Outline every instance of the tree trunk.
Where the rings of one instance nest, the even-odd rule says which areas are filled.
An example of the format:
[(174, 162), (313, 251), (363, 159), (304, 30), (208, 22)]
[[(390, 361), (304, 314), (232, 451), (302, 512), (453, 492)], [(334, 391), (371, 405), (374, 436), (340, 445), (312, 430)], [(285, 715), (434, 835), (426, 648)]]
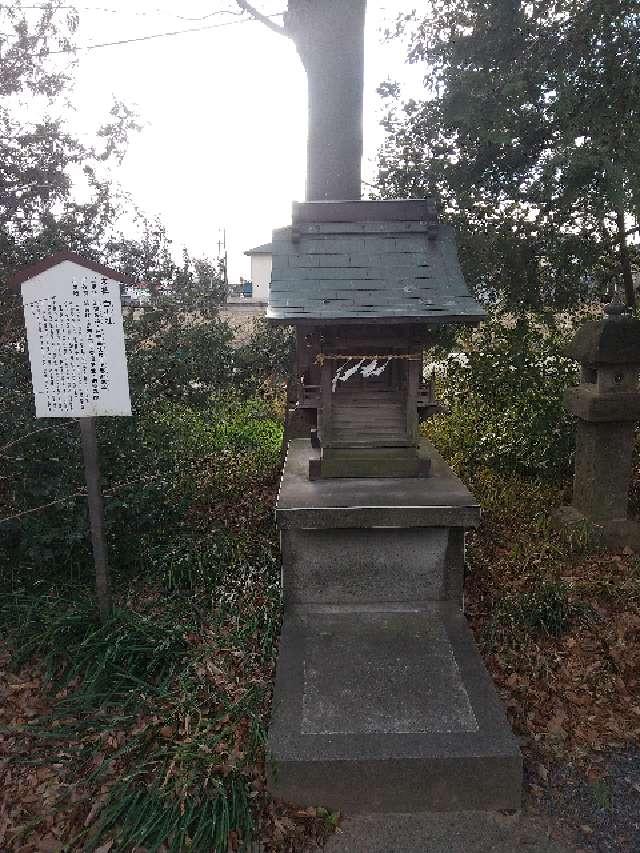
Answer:
[(364, 35), (366, 0), (290, 0), (285, 26), (294, 41), (307, 73), (309, 98), (309, 130), (308, 141), (307, 200), (361, 200), (361, 163), (363, 144), (362, 116), (363, 111)]
[(619, 252), (619, 258), (623, 281), (626, 305), (631, 308), (635, 308), (636, 302), (631, 262), (627, 242), (627, 238), (625, 222), (625, 213), (623, 205), (619, 204), (616, 210), (616, 223), (618, 232)]

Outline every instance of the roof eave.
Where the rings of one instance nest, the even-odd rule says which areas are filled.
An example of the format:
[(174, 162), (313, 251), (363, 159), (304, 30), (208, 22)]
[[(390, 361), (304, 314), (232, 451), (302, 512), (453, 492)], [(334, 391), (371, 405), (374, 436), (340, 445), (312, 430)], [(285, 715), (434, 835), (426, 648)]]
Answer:
[(471, 315), (447, 315), (437, 316), (397, 315), (389, 316), (373, 315), (369, 317), (361, 316), (315, 317), (307, 315), (303, 316), (289, 316), (274, 314), (267, 311), (267, 320), (275, 325), (311, 325), (315, 326), (322, 325), (375, 325), (388, 324), (397, 325), (418, 324), (434, 326), (451, 325), (463, 325), (476, 326), (487, 319), (486, 313)]

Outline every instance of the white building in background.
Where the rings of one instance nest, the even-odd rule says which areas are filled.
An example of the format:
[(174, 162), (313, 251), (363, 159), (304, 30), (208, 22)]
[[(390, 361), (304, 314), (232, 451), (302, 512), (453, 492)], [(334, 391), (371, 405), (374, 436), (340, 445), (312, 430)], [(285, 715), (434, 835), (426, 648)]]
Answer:
[(251, 257), (251, 282), (252, 288), (251, 297), (255, 300), (266, 303), (268, 301), (272, 270), (272, 244), (268, 243), (256, 247), (245, 252), (245, 255)]
[(254, 321), (265, 316), (268, 302), (272, 268), (272, 244), (265, 244), (249, 250), (243, 253), (251, 258), (251, 280), (240, 279), (239, 284), (231, 284), (225, 306), (220, 311), (220, 318), (229, 323), (234, 330), (236, 344), (246, 343), (252, 332)]

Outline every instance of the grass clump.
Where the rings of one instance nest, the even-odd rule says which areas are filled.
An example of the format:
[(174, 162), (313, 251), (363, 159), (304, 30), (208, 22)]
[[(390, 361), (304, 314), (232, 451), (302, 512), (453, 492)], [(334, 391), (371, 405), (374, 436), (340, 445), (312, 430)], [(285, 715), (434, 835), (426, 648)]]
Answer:
[(13, 663), (17, 668), (33, 657), (38, 657), (44, 664), (47, 678), (54, 683), (57, 691), (75, 685), (64, 707), (87, 711), (112, 705), (127, 706), (138, 701), (140, 688), (157, 695), (164, 693), (185, 654), (184, 627), (167, 619), (161, 620), (123, 609), (115, 610), (110, 620), (103, 625), (98, 621), (93, 600), (86, 598), (71, 600), (56, 596), (6, 595), (0, 606), (1, 619), (15, 649)]
[(166, 850), (177, 853), (184, 850), (203, 851), (228, 851), (231, 837), (237, 849), (246, 849), (252, 842), (254, 827), (251, 811), (250, 794), (246, 781), (242, 779), (232, 779), (226, 786), (191, 797), (186, 802), (171, 796), (160, 783), (148, 788), (142, 780), (133, 778), (116, 785), (102, 813), (93, 837), (87, 841), (87, 850), (94, 850), (100, 839), (109, 836), (116, 841), (118, 850), (129, 850), (141, 847), (149, 851)]
[(250, 560), (247, 550), (239, 547), (235, 556), (209, 573), (206, 586), (176, 589), (140, 587), (121, 593), (112, 617), (104, 626), (97, 621), (92, 600), (59, 596), (10, 595), (0, 605), (0, 619), (10, 641), (15, 666), (38, 660), (53, 696), (47, 712), (15, 728), (11, 736), (28, 738), (29, 745), (15, 765), (52, 762), (61, 776), (60, 791), (68, 790), (67, 779), (85, 792), (66, 824), (68, 849), (92, 850), (111, 841), (114, 850), (148, 849), (220, 851), (245, 850), (257, 833), (264, 801), (263, 773), (265, 732), (280, 616), (279, 565), (269, 548), (255, 549)]
[(584, 612), (584, 608), (570, 600), (568, 587), (563, 582), (543, 581), (530, 591), (520, 592), (507, 595), (498, 600), (494, 608), (488, 627), (490, 636), (495, 640), (499, 639), (503, 642), (520, 637), (522, 633), (539, 634), (557, 637), (569, 630), (575, 618)]

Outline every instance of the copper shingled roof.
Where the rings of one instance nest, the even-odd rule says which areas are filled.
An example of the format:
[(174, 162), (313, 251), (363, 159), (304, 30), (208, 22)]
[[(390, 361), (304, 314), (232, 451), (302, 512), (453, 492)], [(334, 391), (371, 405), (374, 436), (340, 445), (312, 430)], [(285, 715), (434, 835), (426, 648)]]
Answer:
[[(461, 322), (474, 323), (486, 318), (485, 311), (466, 287), (458, 259), (453, 228), (438, 223), (433, 210), (424, 201), (406, 202), (376, 202), (310, 203), (294, 206), (293, 226), (273, 232), (273, 268), (267, 317), (276, 322), (323, 322), (348, 321), (393, 322), (420, 321), (435, 323)], [(337, 216), (341, 221), (326, 221)]]

